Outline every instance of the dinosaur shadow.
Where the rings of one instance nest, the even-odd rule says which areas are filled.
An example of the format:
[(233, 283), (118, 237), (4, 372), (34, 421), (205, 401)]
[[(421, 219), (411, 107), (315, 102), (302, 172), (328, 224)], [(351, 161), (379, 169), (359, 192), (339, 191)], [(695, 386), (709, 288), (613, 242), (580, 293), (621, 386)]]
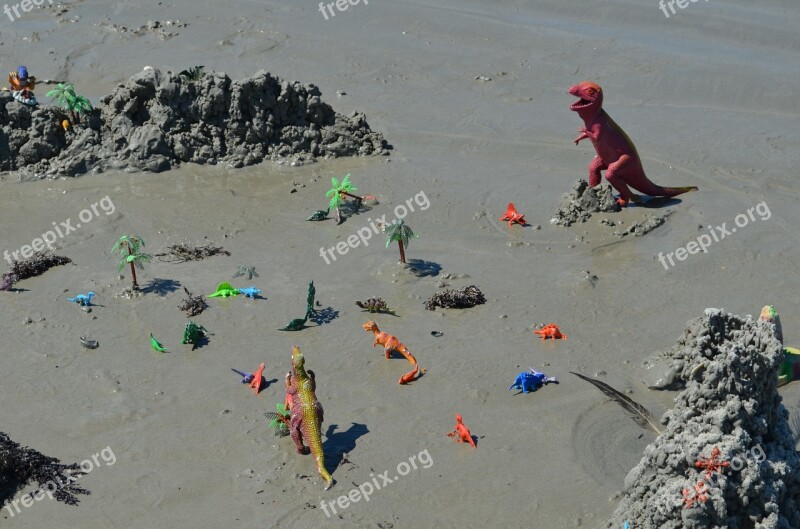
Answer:
[(419, 259), (409, 259), (407, 263), (406, 263), (409, 270), (418, 277), (436, 277), (441, 271), (443, 267), (439, 264), (431, 261), (427, 261)]
[(327, 307), (327, 308), (319, 310), (315, 310), (311, 316), (310, 314), (309, 320), (316, 324), (317, 326), (330, 323), (339, 316), (339, 312), (335, 310), (331, 307)]
[(265, 378), (264, 378), (260, 387), (259, 388), (259, 393), (267, 389), (273, 384), (278, 382), (278, 379), (276, 378), (269, 380)]
[(683, 201), (676, 197), (647, 197), (644, 201), (638, 204), (632, 202), (628, 204), (637, 207), (649, 209), (657, 209), (674, 206), (681, 203)]
[(196, 349), (201, 348), (209, 343), (208, 337), (205, 335), (203, 335), (199, 338), (198, 338), (196, 342), (188, 344), (183, 344), (186, 345), (190, 345), (192, 346), (191, 351), (195, 351)]
[(155, 278), (149, 282), (148, 285), (140, 289), (142, 293), (153, 293), (162, 296), (175, 292), (181, 287), (181, 283), (178, 281), (170, 279), (165, 279)]
[(355, 423), (351, 423), (351, 426), (344, 432), (334, 433), (339, 426), (335, 424), (329, 424), (325, 435), (326, 439), (323, 443), (323, 448), (326, 455), (326, 467), (336, 470), (339, 466), (343, 458), (345, 453), (349, 453), (355, 449), (356, 441), (361, 437), (370, 432), (365, 424)]

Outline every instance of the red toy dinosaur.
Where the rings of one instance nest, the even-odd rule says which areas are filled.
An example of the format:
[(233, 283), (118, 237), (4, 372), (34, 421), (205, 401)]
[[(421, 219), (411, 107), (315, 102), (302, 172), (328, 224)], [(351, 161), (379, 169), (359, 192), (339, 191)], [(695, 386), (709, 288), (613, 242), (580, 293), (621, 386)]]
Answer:
[(509, 203), (507, 207), (507, 211), (504, 216), (497, 220), (504, 221), (508, 221), (509, 226), (512, 226), (513, 222), (525, 226), (527, 223), (523, 214), (518, 213), (513, 203)]
[(551, 323), (546, 325), (539, 329), (534, 331), (534, 333), (540, 336), (543, 341), (548, 338), (555, 339), (567, 339), (567, 335), (563, 334), (559, 329), (557, 325)]
[(589, 185), (595, 187), (601, 182), (601, 170), (606, 170), (605, 178), (621, 194), (617, 202), (624, 208), (629, 201), (640, 202), (642, 197), (631, 192), (629, 186), (642, 193), (656, 197), (660, 196), (671, 197), (699, 189), (695, 186), (677, 187), (663, 187), (655, 184), (648, 179), (644, 172), (641, 160), (633, 143), (627, 135), (602, 108), (603, 94), (601, 87), (593, 82), (585, 81), (570, 88), (568, 93), (580, 99), (569, 107), (577, 113), (585, 123), (585, 127), (578, 130), (581, 134), (573, 141), (576, 145), (582, 140), (588, 138), (592, 141), (597, 154), (589, 166)]
[(415, 366), (412, 371), (402, 376), (399, 380), (399, 384), (405, 384), (414, 380), (419, 372), (419, 366), (415, 358), (395, 336), (380, 331), (377, 325), (374, 321), (368, 321), (362, 326), (365, 331), (373, 333), (374, 337), (373, 347), (377, 345), (383, 345), (385, 356), (388, 360), (394, 350), (400, 353)]
[(265, 364), (261, 363), (258, 369), (254, 372), (254, 376), (251, 382), (249, 387), (254, 389), (254, 392), (257, 396), (260, 390), (263, 381), (263, 372), (265, 368)]
[(473, 448), (476, 448), (476, 445), (468, 427), (462, 423), (462, 417), (460, 414), (456, 414), (455, 417), (457, 422), (455, 428), (453, 432), (446, 434), (450, 437), (456, 437), (458, 442), (466, 442), (470, 444)]

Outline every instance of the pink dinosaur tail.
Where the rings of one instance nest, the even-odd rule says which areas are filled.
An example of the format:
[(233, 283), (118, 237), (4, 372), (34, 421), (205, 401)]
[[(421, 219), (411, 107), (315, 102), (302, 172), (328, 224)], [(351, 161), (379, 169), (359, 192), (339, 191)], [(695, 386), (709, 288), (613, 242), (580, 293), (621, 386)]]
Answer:
[(688, 192), (695, 191), (699, 189), (697, 186), (686, 186), (684, 187), (662, 187), (662, 192), (658, 195), (663, 196), (672, 197), (680, 195)]

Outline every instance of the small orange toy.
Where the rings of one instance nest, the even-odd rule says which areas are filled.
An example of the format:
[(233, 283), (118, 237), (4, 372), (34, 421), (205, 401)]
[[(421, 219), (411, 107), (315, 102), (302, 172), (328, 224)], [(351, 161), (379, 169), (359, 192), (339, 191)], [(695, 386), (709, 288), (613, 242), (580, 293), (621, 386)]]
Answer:
[(377, 325), (374, 321), (369, 321), (361, 326), (367, 332), (372, 332), (374, 337), (373, 347), (381, 344), (384, 348), (385, 358), (390, 359), (392, 352), (396, 351), (404, 356), (415, 368), (399, 378), (399, 384), (406, 384), (414, 380), (419, 373), (420, 369), (416, 359), (396, 337), (385, 332), (380, 331)]
[(701, 458), (695, 462), (695, 468), (705, 469), (705, 474), (706, 478), (710, 478), (713, 473), (722, 473), (723, 468), (731, 466), (729, 461), (720, 461), (719, 457), (721, 453), (720, 449), (718, 447), (714, 447), (709, 458)]
[(551, 323), (544, 326), (540, 329), (534, 331), (534, 333), (540, 336), (543, 341), (548, 338), (555, 339), (567, 339), (567, 335), (563, 334), (559, 329), (557, 325)]
[(708, 500), (708, 496), (706, 493), (708, 490), (704, 481), (698, 481), (693, 487), (692, 489), (686, 488), (682, 492), (686, 509), (692, 508), (696, 503), (700, 502), (704, 503)]
[(504, 217), (499, 218), (498, 220), (503, 221), (508, 221), (509, 226), (515, 223), (525, 226), (527, 223), (523, 215), (518, 212), (515, 207), (513, 203), (509, 203), (507, 207), (507, 211)]
[(468, 427), (462, 423), (462, 417), (460, 414), (456, 414), (455, 416), (457, 423), (453, 432), (447, 434), (448, 437), (456, 437), (458, 442), (466, 442), (470, 444), (473, 448), (476, 448), (476, 445)]
[(254, 377), (251, 382), (249, 387), (254, 389), (254, 392), (257, 396), (262, 386), (263, 380), (263, 372), (265, 368), (265, 364), (261, 363), (258, 369), (254, 373)]

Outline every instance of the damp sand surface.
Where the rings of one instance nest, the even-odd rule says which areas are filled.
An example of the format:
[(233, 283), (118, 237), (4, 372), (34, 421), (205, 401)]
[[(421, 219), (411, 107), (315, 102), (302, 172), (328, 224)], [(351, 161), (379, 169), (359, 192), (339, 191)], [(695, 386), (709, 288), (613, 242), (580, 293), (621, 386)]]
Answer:
[[(786, 345), (800, 344), (800, 301), (790, 293), (800, 274), (789, 265), (798, 258), (797, 203), (794, 87), (800, 74), (787, 68), (798, 51), (797, 16), (788, 2), (694, 4), (667, 20), (650, 1), (580, 8), (559, 3), (400, 2), (357, 5), (327, 21), (313, 7), (244, 3), (232, 17), (229, 8), (180, 1), (161, 6), (77, 1), (61, 17), (39, 10), (3, 27), (1, 53), (4, 65), (18, 65), (21, 42), (33, 75), (72, 80), (91, 99), (108, 93), (145, 65), (176, 71), (199, 63), (238, 79), (262, 68), (286, 79), (316, 84), (337, 113), (361, 111), (395, 148), (390, 157), (333, 160), (300, 167), (265, 164), (237, 170), (189, 165), (163, 174), (112, 173), (56, 181), (18, 182), (14, 174), (3, 175), (0, 211), (2, 249), (13, 251), (108, 195), (116, 206), (61, 239), (57, 252), (75, 262), (18, 284), (19, 293), (2, 293), (0, 423), (13, 440), (70, 463), (112, 447), (118, 460), (80, 479), (92, 493), (75, 508), (43, 500), (1, 523), (10, 527), (76, 526), (133, 527), (211, 527), (234, 523), (275, 527), (446, 527), (491, 525), (500, 519), (509, 527), (600, 527), (616, 510), (625, 477), (653, 438), (569, 371), (595, 375), (661, 414), (673, 405), (674, 394), (646, 390), (643, 360), (672, 346), (689, 321), (713, 306), (744, 316), (770, 302), (780, 310)], [(581, 121), (568, 110), (567, 86), (586, 78), (597, 80), (606, 90), (606, 108), (634, 139), (651, 178), (662, 185), (698, 185), (701, 191), (680, 197), (666, 223), (643, 237), (617, 238), (601, 218), (634, 222), (641, 208), (605, 214), (568, 228), (549, 225), (562, 194), (586, 174), (592, 146), (571, 144)], [(290, 440), (272, 437), (262, 414), (281, 400), (292, 344), (299, 344), (317, 377), (317, 394), (325, 409), (325, 441), (336, 486), (326, 493), (310, 458), (294, 454)], [(154, 261), (139, 278), (147, 295), (133, 300), (113, 297), (129, 283), (118, 276), (109, 248), (122, 233), (140, 233), (153, 254), (177, 242), (220, 244), (233, 254), (180, 265)], [(375, 237), (326, 265), (319, 250), (333, 246), (421, 193), (429, 200), (405, 218), (419, 235), (407, 252), (439, 275), (419, 277), (395, 265), (397, 248), (387, 248)], [(258, 286), (267, 300), (217, 299), (195, 320), (214, 334), (195, 352), (179, 345), (186, 318), (178, 309), (184, 290), (208, 294), (225, 279), (237, 286)], [(378, 196), (379, 204), (339, 225), (303, 221), (310, 213), (325, 206), (329, 178), (351, 173), (360, 191)], [(433, 461), (329, 518), (317, 506), (388, 470), (427, 449)], [(656, 258), (686, 244), (764, 201), (771, 211), (666, 271)], [(395, 382), (409, 367), (404, 359), (386, 360), (360, 325), (370, 318), (402, 340), (428, 373), (406, 388)], [(465, 311), (424, 311), (423, 302), (440, 288), (458, 288), (479, 285), (488, 303)], [(276, 330), (302, 314), (308, 280), (333, 321), (292, 334)], [(561, 381), (525, 396), (506, 391), (517, 373), (531, 366)], [(229, 369), (253, 370), (263, 361), (270, 384), (255, 398)], [(476, 451), (446, 438), (458, 412), (479, 440)], [(166, 39), (154, 31), (128, 34), (110, 26), (137, 28), (151, 20), (187, 22)], [(382, 296), (400, 317), (363, 314), (352, 300)], [(569, 339), (543, 342), (531, 332), (533, 323), (557, 323)], [(511, 200), (532, 226), (511, 228), (497, 220)], [(97, 294), (90, 314), (65, 299), (91, 289)], [(800, 388), (792, 384), (779, 390), (788, 408), (800, 404)], [(257, 266), (258, 279), (231, 279), (238, 266)], [(150, 332), (172, 352), (160, 355), (149, 348)], [(79, 336), (99, 340), (99, 349), (84, 349)], [(344, 452), (352, 464), (337, 465)]]

